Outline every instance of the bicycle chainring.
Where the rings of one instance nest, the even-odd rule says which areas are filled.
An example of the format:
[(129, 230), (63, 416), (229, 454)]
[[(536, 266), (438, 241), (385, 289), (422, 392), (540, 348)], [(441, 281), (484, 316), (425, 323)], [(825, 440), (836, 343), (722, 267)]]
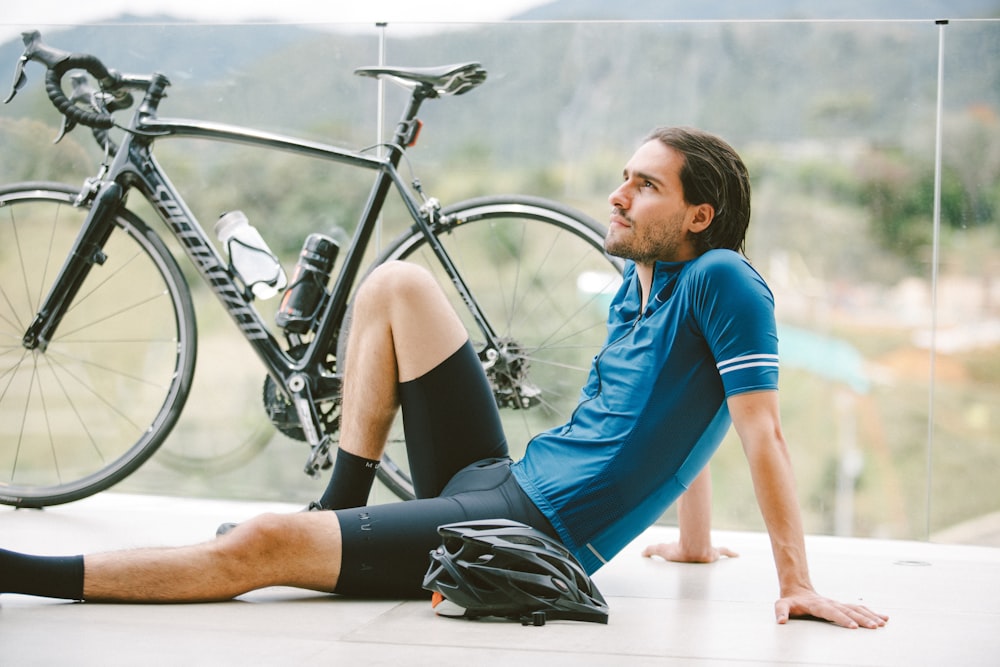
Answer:
[[(305, 442), (307, 440), (295, 407), (289, 398), (269, 374), (265, 379), (263, 386), (262, 398), (266, 414), (275, 428), (285, 435), (293, 439)], [(332, 435), (339, 429), (340, 411), (340, 400), (322, 400), (315, 403), (323, 433)], [(295, 349), (290, 351), (295, 357)]]

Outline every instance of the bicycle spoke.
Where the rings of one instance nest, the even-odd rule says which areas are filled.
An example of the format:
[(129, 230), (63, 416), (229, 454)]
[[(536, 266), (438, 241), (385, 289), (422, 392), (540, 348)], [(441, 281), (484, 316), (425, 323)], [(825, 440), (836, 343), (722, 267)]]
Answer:
[(73, 412), (77, 421), (85, 433), (87, 440), (102, 462), (106, 460), (105, 456), (87, 424), (78, 406), (76, 401), (68, 390), (56, 371), (56, 366), (49, 360), (50, 369), (56, 382), (60, 389), (62, 396)]
[(142, 256), (138, 251), (119, 265), (113, 270), (104, 275), (102, 280), (96, 281), (92, 284), (87, 292), (81, 292), (74, 301), (69, 310), (68, 313), (84, 304), (86, 300), (99, 291), (104, 286), (124, 271), (133, 261)]
[(56, 479), (58, 484), (62, 482), (62, 475), (58, 456), (56, 451), (55, 440), (52, 433), (51, 422), (49, 415), (48, 407), (45, 400), (45, 392), (42, 386), (42, 381), (40, 375), (38, 378), (38, 394), (42, 412), (44, 416), (44, 423), (46, 427), (46, 433)]
[(55, 340), (62, 340), (68, 338), (72, 335), (122, 315), (127, 314), (134, 310), (155, 300), (169, 296), (164, 292), (150, 296), (102, 316), (86, 323), (77, 326), (77, 328), (65, 331), (60, 331), (60, 336)]
[(514, 273), (513, 288), (508, 302), (503, 290), (504, 281), (498, 279), (498, 287), (501, 292), (501, 302), (508, 306), (504, 322), (504, 336), (510, 336), (517, 308), (517, 296), (521, 282), (523, 261), (522, 261), (526, 248), (525, 241), (526, 227), (523, 221), (520, 224), (520, 237), (518, 243), (516, 254), (511, 253), (512, 258), (516, 261), (516, 269)]
[(17, 443), (11, 469), (11, 473), (10, 480), (13, 481), (16, 475), (18, 465), (22, 451), (22, 447), (25, 427), (28, 417), (29, 412), (28, 407), (30, 403), (31, 395), (31, 391), (34, 385), (36, 375), (33, 367), (27, 393), (25, 397), (25, 404), (22, 412), (22, 416)]
[[(115, 368), (83, 358), (74, 358), (69, 355), (63, 354), (64, 360), (72, 361), (83, 367), (107, 373), (121, 379), (129, 380), (152, 387), (161, 388), (165, 386), (162, 382), (152, 381), (134, 374), (125, 372)], [(50, 354), (46, 358), (47, 362), (55, 367), (66, 369), (69, 367), (65, 362), (57, 363), (59, 359), (56, 355)]]
[[(28, 273), (25, 268), (25, 263), (21, 241), (18, 232), (18, 226), (13, 214), (13, 210), (10, 210), (11, 226), (14, 238), (13, 245), (16, 250), (20, 269), (20, 275), (29, 304), (29, 314), (35, 310), (31, 300), (31, 290), (28, 281)], [(5, 297), (13, 315), (18, 316), (9, 299), (6, 299), (6, 291)], [(26, 327), (19, 322), (15, 325), (22, 329)]]
[(10, 325), (15, 331), (24, 331), (27, 327), (21, 323), (13, 303), (4, 286), (0, 285), (0, 295), (3, 295), (3, 300), (6, 305), (7, 309), (18, 321), (13, 320), (5, 314), (0, 315), (0, 321)]

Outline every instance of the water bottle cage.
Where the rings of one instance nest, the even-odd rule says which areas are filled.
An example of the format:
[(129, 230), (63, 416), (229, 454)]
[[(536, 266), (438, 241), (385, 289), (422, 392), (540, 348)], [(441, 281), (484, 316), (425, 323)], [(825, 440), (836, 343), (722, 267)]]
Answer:
[[(227, 242), (227, 269), (231, 277), (235, 279), (242, 288), (244, 298), (250, 301), (255, 300), (255, 295), (252, 290), (253, 285), (259, 283), (264, 283), (273, 286), (280, 281), (281, 271), (280, 261), (277, 256), (258, 247), (247, 243), (238, 238), (232, 237)], [(253, 252), (265, 255), (273, 261), (276, 268), (274, 275), (271, 279), (255, 281), (248, 284), (234, 264), (232, 248), (234, 244)]]
[[(276, 315), (277, 324), (288, 333), (303, 334), (314, 329), (317, 319), (329, 297), (329, 293), (326, 289), (327, 274), (312, 266), (299, 264), (296, 268), (292, 281), (287, 288)], [(303, 303), (303, 295), (299, 291), (304, 289), (315, 293), (314, 300), (304, 297), (312, 303)]]
[(296, 288), (304, 283), (312, 283), (318, 288), (320, 295), (315, 304), (309, 313), (303, 313), (301, 318), (310, 321), (310, 327), (315, 321), (329, 295), (326, 289), (325, 281), (326, 277), (320, 270), (310, 267), (304, 267), (303, 275), (294, 280), (285, 290), (290, 293), (296, 291)]
[(324, 288), (312, 312), (308, 317), (310, 331), (314, 328), (319, 316), (323, 309), (329, 297), (329, 294)]

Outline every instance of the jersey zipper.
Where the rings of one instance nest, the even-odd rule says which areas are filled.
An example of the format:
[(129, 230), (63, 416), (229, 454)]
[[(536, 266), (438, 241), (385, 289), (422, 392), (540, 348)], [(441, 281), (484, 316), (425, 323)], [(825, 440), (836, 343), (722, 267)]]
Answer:
[(565, 427), (560, 433), (565, 434), (570, 432), (575, 421), (575, 417), (579, 410), (586, 404), (596, 399), (602, 393), (603, 381), (601, 372), (600, 363), (604, 355), (612, 348), (618, 345), (627, 338), (631, 336), (644, 317), (643, 313), (639, 313), (631, 324), (629, 328), (618, 338), (604, 346), (594, 360), (594, 365), (597, 381), (597, 389), (594, 395), (578, 403)]

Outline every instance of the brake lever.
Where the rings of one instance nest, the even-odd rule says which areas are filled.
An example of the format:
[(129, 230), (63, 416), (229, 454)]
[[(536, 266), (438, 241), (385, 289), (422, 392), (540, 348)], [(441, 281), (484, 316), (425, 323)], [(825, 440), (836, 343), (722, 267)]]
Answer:
[(63, 117), (60, 130), (56, 138), (54, 139), (53, 144), (57, 144), (65, 137), (67, 133), (71, 131), (76, 127), (77, 123), (65, 116)]
[[(70, 76), (72, 91), (69, 99), (73, 103), (83, 102), (97, 113), (107, 113), (107, 108), (102, 99), (102, 94), (91, 86), (88, 77), (83, 74), (75, 74)], [(53, 143), (59, 143), (66, 134), (74, 129), (78, 125), (75, 121), (64, 115), (59, 134)]]
[(25, 65), (29, 59), (23, 54), (18, 60), (15, 71), (10, 93), (4, 101), (4, 104), (8, 104), (27, 83), (27, 76), (25, 72)]

